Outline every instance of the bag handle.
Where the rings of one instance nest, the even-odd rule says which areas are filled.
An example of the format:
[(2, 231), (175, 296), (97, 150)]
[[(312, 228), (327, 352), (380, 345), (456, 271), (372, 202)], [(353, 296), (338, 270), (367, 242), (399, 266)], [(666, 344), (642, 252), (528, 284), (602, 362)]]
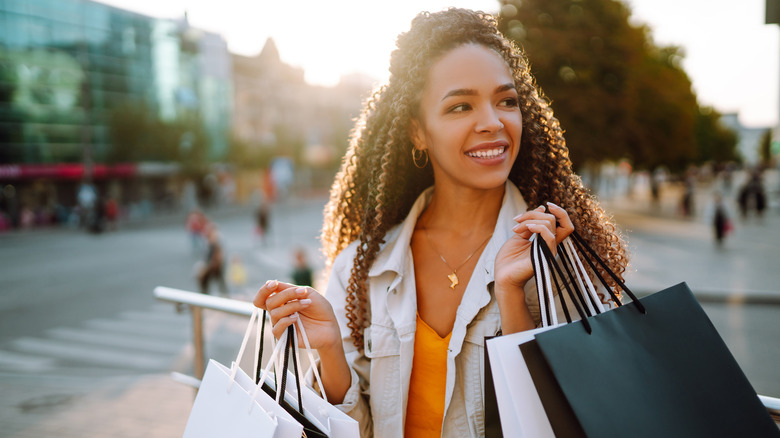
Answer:
[[(565, 278), (561, 269), (545, 241), (540, 236), (536, 235), (533, 240), (532, 255), (536, 252), (538, 258), (542, 258), (542, 273), (543, 281), (539, 281), (539, 272), (536, 273), (537, 281), (537, 288), (541, 285), (549, 291), (553, 290), (550, 281), (550, 276), (555, 282), (555, 286), (560, 292), (561, 303), (567, 322), (571, 323), (572, 321), (567, 309), (564, 292), (568, 293), (571, 300), (587, 332), (591, 333), (592, 329), (587, 319), (587, 315), (580, 304), (579, 300), (574, 294), (570, 285), (565, 282)], [(543, 325), (552, 323), (557, 325), (557, 317), (545, 321), (543, 316)], [(554, 300), (551, 295), (550, 305), (553, 309), (552, 315), (555, 315), (554, 308)], [(565, 287), (560, 287), (559, 278)], [(549, 266), (553, 266), (553, 272), (550, 271)]]
[[(289, 329), (296, 325), (300, 331), (300, 335), (306, 350), (310, 365), (316, 381), (322, 390), (320, 392), (323, 399), (328, 402), (324, 389), (321, 378), (303, 323), (297, 318), (294, 324), (287, 328)], [(265, 329), (265, 323), (267, 311), (263, 309), (257, 340), (258, 345), (256, 349), (258, 353), (255, 360), (255, 382), (260, 385), (263, 380), (261, 377), (259, 365), (261, 363), (264, 349)], [(302, 374), (299, 360), (294, 358), (297, 372), (296, 377), (298, 381), (298, 376)], [(293, 351), (297, 353), (297, 349), (293, 346)], [(288, 369), (285, 365), (283, 369)], [(279, 342), (283, 341), (280, 338)]]
[(575, 244), (581, 251), (584, 249), (590, 257), (585, 257), (586, 262), (588, 263), (594, 273), (607, 290), (610, 295), (618, 306), (623, 305), (619, 299), (595, 266), (591, 260), (591, 258), (597, 262), (602, 268), (615, 282), (632, 300), (632, 304), (643, 314), (647, 313), (646, 308), (636, 296), (626, 285), (607, 265), (579, 234), (576, 229), (571, 235)]

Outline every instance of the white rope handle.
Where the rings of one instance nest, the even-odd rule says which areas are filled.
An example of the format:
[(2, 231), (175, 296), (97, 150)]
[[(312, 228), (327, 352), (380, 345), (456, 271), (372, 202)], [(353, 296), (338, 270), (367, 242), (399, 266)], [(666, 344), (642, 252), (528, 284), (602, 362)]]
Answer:
[[(302, 323), (298, 317), (296, 320), (300, 330), (301, 337), (305, 346), (306, 350), (314, 376), (321, 390), (321, 394), (323, 399), (327, 402), (327, 397), (321, 379), (310, 345), (303, 323)], [(300, 366), (300, 361), (298, 361), (298, 362)], [(301, 376), (304, 374), (300, 374)]]
[[(532, 246), (532, 250), (536, 256), (534, 258), (536, 276), (535, 277), (537, 288), (537, 295), (539, 304), (542, 326), (546, 327), (557, 323), (557, 313), (555, 309), (554, 296), (550, 274), (550, 268), (543, 255), (540, 255), (539, 240), (541, 237), (536, 233), (531, 236)], [(545, 294), (549, 297), (550, 317), (547, 317), (547, 303), (546, 305)], [(546, 283), (542, 281), (546, 279)]]
[(260, 309), (254, 308), (252, 313), (243, 339), (236, 359), (233, 367), (232, 367), (230, 379), (229, 384), (227, 389), (229, 392), (235, 381), (235, 377), (242, 357), (246, 348), (247, 343), (250, 336), (252, 327), (256, 320)]
[[(564, 241), (564, 247), (569, 255), (570, 259), (574, 260), (576, 264), (575, 270), (577, 279), (582, 290), (586, 290), (590, 294), (598, 309), (602, 313), (606, 311), (590, 278), (571, 240), (568, 236)], [(591, 310), (591, 314), (595, 313), (591, 304), (591, 300), (586, 300), (589, 309)], [(587, 284), (587, 288), (583, 285), (582, 281), (584, 279)]]

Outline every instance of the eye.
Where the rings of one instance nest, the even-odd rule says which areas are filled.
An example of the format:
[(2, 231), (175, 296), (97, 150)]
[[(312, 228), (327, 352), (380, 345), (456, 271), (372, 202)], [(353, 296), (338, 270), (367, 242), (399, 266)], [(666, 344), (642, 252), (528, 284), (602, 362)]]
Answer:
[(514, 108), (519, 107), (519, 99), (516, 97), (509, 97), (511, 98), (507, 98), (500, 101), (499, 106), (501, 106), (509, 108)]
[(452, 106), (447, 109), (447, 113), (459, 113), (467, 111), (471, 109), (471, 106), (467, 103), (461, 103), (456, 105)]

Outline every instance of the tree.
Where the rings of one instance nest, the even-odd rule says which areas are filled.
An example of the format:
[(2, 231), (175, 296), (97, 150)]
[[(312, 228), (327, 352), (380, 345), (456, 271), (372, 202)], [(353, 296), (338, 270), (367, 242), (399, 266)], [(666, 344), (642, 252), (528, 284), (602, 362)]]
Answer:
[(680, 167), (695, 157), (696, 146), (693, 132), (698, 106), (688, 77), (680, 67), (681, 51), (672, 47), (658, 48), (651, 41), (648, 28), (629, 23), (630, 11), (622, 2), (612, 0), (502, 0), (500, 27), (503, 33), (513, 39), (523, 48), (531, 63), (531, 69), (544, 93), (552, 103), (555, 113), (564, 129), (573, 162), (578, 167), (591, 162), (629, 158), (637, 168), (651, 168), (661, 163)]
[(761, 138), (759, 148), (759, 152), (762, 164), (769, 166), (772, 164), (772, 129), (770, 128), (765, 131)]
[(696, 142), (698, 146), (697, 163), (711, 162), (720, 164), (732, 161), (741, 161), (737, 151), (737, 136), (735, 132), (723, 125), (720, 121), (721, 115), (711, 107), (702, 107), (699, 112), (696, 125)]

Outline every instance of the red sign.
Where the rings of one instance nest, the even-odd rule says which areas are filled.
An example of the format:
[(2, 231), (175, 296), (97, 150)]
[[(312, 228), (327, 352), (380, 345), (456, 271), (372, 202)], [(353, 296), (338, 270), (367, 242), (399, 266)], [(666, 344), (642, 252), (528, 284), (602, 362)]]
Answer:
[[(83, 178), (85, 174), (85, 166), (80, 163), (58, 163), (56, 164), (34, 164), (0, 165), (0, 180), (20, 180), (39, 179), (43, 178), (61, 180), (79, 180)], [(92, 166), (92, 179), (121, 178), (133, 177), (136, 173), (136, 164), (127, 163), (108, 166), (110, 165), (97, 164)]]

